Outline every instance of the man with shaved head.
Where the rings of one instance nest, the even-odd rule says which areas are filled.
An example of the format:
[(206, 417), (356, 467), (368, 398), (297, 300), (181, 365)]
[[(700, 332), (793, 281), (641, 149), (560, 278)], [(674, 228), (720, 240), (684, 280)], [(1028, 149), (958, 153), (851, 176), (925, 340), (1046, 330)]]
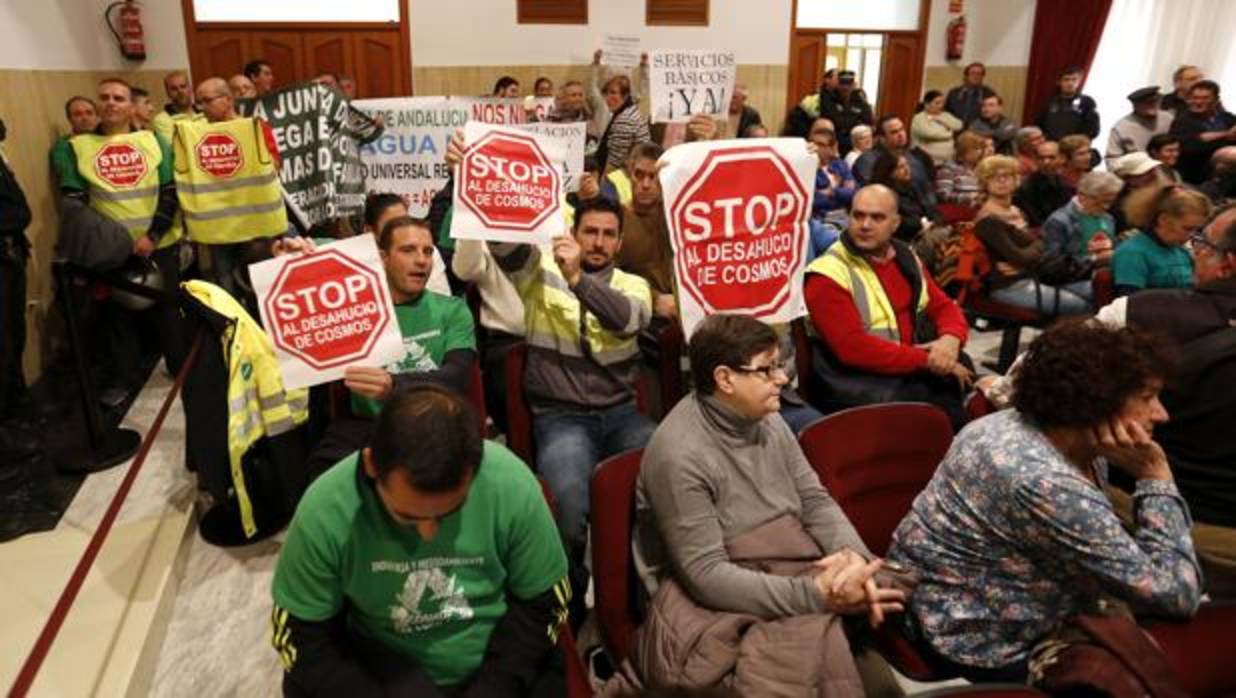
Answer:
[(239, 73), (228, 79), (228, 85), (233, 95), (234, 99), (246, 99), (256, 97), (257, 93), (255, 86), (249, 78), (243, 74)]
[(238, 118), (232, 93), (228, 83), (221, 78), (215, 77), (204, 81), (197, 87), (196, 94), (197, 102), (208, 122), (214, 123)]
[(151, 125), (152, 130), (168, 143), (172, 141), (175, 120), (201, 118), (194, 107), (194, 93), (187, 73), (182, 70), (171, 71), (166, 75), (163, 82), (168, 101), (163, 110), (154, 116)]
[(946, 410), (956, 426), (964, 422), (962, 399), (973, 375), (962, 349), (969, 330), (961, 309), (939, 289), (909, 246), (893, 237), (900, 222), (897, 194), (882, 185), (869, 185), (857, 191), (852, 202), (848, 230), (806, 269), (805, 294), (811, 322), (815, 329), (813, 375), (819, 389), (812, 391), (824, 413), (857, 405), (893, 401), (920, 401), (932, 403)]

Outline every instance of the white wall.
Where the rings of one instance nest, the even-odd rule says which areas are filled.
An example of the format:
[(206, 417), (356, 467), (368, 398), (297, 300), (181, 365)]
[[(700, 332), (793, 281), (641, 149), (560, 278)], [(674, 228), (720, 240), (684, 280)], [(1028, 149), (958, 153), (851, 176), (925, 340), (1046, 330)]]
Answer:
[(69, 70), (128, 70), (188, 68), (189, 62), (180, 0), (149, 0), (141, 5), (147, 57), (144, 61), (128, 61), (122, 57), (114, 39), (103, 20), (103, 13), (110, 0), (4, 0), (0, 5), (0, 69)]
[(606, 33), (639, 35), (644, 48), (716, 48), (733, 49), (740, 64), (785, 64), (788, 58), (792, 0), (712, 0), (709, 27), (646, 27), (644, 21), (645, 3), (641, 0), (589, 0), (589, 25), (516, 25), (515, 0), (409, 0), (413, 67), (476, 65), (563, 65), (588, 63)]
[[(956, 63), (960, 66), (976, 61), (998, 66), (1028, 66), (1033, 30), (1036, 1), (1032, 0), (967, 0), (965, 4), (966, 37), (962, 60)], [(953, 16), (948, 13), (948, 0), (935, 0), (932, 4), (929, 21), (926, 63), (927, 67), (950, 65), (946, 59), (946, 29)]]

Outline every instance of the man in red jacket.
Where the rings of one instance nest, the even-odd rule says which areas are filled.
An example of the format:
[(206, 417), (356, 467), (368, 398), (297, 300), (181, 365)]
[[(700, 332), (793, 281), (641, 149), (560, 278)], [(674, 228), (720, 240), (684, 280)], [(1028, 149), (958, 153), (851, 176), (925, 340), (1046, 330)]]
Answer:
[(884, 186), (872, 185), (862, 188), (853, 199), (849, 228), (834, 245), (808, 266), (805, 281), (806, 304), (816, 336), (813, 369), (817, 389), (813, 392), (825, 412), (861, 404), (896, 401), (927, 401), (946, 409), (958, 426), (963, 422), (962, 397), (974, 376), (961, 349), (967, 338), (967, 323), (961, 309), (939, 289), (908, 246), (892, 237), (899, 223), (896, 194)]

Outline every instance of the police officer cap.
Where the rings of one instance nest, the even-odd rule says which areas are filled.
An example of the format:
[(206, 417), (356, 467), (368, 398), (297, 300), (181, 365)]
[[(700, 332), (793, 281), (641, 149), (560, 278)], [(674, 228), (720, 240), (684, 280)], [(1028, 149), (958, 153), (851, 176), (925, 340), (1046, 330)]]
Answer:
[(1160, 89), (1156, 86), (1151, 86), (1138, 89), (1132, 92), (1127, 95), (1128, 100), (1133, 103), (1138, 103), (1153, 100), (1158, 101), (1160, 98)]
[(844, 70), (837, 74), (839, 83), (853, 83), (855, 80), (855, 75), (854, 71), (850, 70)]

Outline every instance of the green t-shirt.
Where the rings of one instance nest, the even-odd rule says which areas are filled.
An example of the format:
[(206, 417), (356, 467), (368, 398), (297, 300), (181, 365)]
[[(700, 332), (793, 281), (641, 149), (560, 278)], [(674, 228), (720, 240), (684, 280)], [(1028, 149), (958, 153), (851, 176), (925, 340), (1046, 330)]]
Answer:
[[(440, 368), (446, 354), (455, 349), (475, 349), (475, 336), (473, 318), (465, 302), (461, 299), (426, 290), (415, 300), (394, 306), (405, 350), (405, 357), (385, 368), (392, 374), (399, 374), (432, 371)], [(351, 406), (354, 415), (364, 417), (377, 417), (383, 403), (352, 393)]]
[[(53, 171), (59, 187), (88, 192), (88, 184), (78, 171), (77, 157), (68, 136), (61, 136), (53, 145), (50, 156)], [(158, 169), (159, 185), (174, 183), (174, 173), (173, 150), (163, 138), (155, 134), (162, 156)]]
[(1194, 286), (1192, 257), (1183, 246), (1165, 246), (1144, 232), (1140, 231), (1119, 245), (1114, 252), (1112, 264), (1114, 284), (1118, 287), (1123, 286), (1145, 289), (1186, 289)]
[(1097, 233), (1103, 233), (1113, 244), (1115, 243), (1114, 220), (1109, 214), (1094, 215), (1082, 213), (1078, 215), (1079, 227), (1081, 233), (1080, 248), (1074, 251), (1077, 255), (1083, 257), (1088, 254), (1088, 245)]
[(462, 509), (444, 518), (433, 540), (422, 541), (414, 527), (402, 526), (391, 519), (355, 453), (319, 477), (306, 492), (292, 522), (276, 568), (272, 592), (276, 605), (304, 621), (322, 621), (336, 616), (346, 605), (349, 627), (411, 658), (437, 685), (448, 686), (467, 681), (481, 663), (493, 629), (507, 609), (506, 595), (529, 600), (565, 583), (567, 564), (561, 541), (540, 486), (530, 469), (504, 446), (485, 441), (483, 457)]

